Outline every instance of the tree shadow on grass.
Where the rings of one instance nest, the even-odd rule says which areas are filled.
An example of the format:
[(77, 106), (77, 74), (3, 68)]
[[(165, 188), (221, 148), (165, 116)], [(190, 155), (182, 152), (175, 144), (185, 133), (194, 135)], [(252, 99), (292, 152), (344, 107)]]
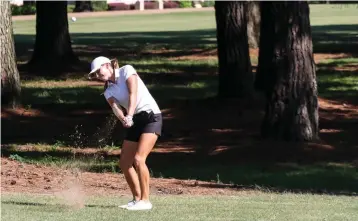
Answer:
[[(318, 90), (319, 96), (341, 102), (342, 103), (348, 103), (356, 105), (358, 104), (357, 86), (358, 80), (358, 66), (353, 67), (352, 63), (341, 61), (338, 59), (333, 62), (317, 64), (319, 69), (317, 72)], [(339, 67), (344, 68), (339, 70)]]
[[(215, 30), (209, 29), (205, 30), (154, 32), (128, 32), (106, 33), (79, 33), (71, 34), (72, 41), (73, 46), (78, 56), (92, 58), (100, 54), (107, 56), (115, 56), (122, 60), (135, 60), (143, 56), (154, 56), (156, 54), (148, 53), (151, 49), (162, 50), (165, 52), (156, 57), (170, 57), (182, 55), (191, 55), (199, 52), (191, 49), (201, 49), (205, 51), (213, 47), (216, 42), (215, 35)], [(14, 34), (16, 54), (20, 60), (28, 60), (32, 50), (34, 41), (34, 35), (30, 35)], [(167, 49), (171, 49), (176, 51), (165, 51)]]
[[(71, 34), (74, 49), (76, 53), (83, 60), (79, 67), (72, 70), (74, 72), (88, 72), (88, 62), (97, 56), (101, 55), (118, 58), (120, 61), (128, 63), (149, 59), (163, 59), (163, 61), (169, 58), (183, 56), (195, 55), (200, 56), (211, 51), (216, 49), (216, 33), (215, 29), (207, 29), (203, 30), (175, 31), (139, 32), (96, 33), (75, 33)], [(358, 25), (326, 25), (322, 26), (312, 26), (312, 33), (314, 53), (347, 53), (356, 56), (358, 49), (358, 39), (357, 35)], [(15, 47), (18, 60), (23, 61), (28, 61), (32, 53), (35, 35), (31, 35), (15, 34)], [(22, 75), (27, 74), (27, 68), (26, 64), (19, 64), (19, 69)], [(191, 71), (193, 67), (180, 69), (183, 72)], [(167, 64), (158, 63), (161, 68)], [(173, 68), (168, 65), (167, 69)]]
[(357, 55), (358, 47), (358, 39), (357, 35), (358, 25), (353, 24), (351, 25), (330, 25), (316, 26), (312, 26), (312, 31), (313, 49), (314, 53), (349, 53)]

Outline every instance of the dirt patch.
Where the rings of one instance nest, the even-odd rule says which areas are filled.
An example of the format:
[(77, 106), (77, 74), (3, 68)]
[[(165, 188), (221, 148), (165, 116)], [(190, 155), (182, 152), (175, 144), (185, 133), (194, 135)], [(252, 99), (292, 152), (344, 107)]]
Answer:
[[(175, 61), (186, 60), (194, 60), (198, 61), (207, 60), (212, 60), (217, 59), (217, 49), (204, 50), (200, 49), (193, 49), (195, 50), (191, 50), (191, 54), (190, 55), (183, 55), (177, 54), (179, 55), (171, 57), (167, 60)], [(184, 54), (184, 52), (182, 53)]]
[(34, 87), (47, 88), (66, 87), (77, 87), (96, 86), (103, 86), (104, 84), (104, 82), (92, 80), (80, 80), (76, 79), (78, 80), (74, 80), (56, 81), (40, 81), (30, 82), (32, 81), (26, 82), (26, 80), (23, 84), (23, 86), (28, 87)]
[(337, 71), (352, 72), (358, 72), (358, 65), (356, 66), (350, 66), (338, 67), (332, 68), (332, 69)]
[[(169, 58), (169, 60), (202, 60), (213, 59), (217, 59), (217, 49), (204, 50), (202, 49), (195, 49), (191, 50), (192, 55), (180, 55), (180, 51), (178, 50), (172, 50), (163, 49), (159, 50), (153, 50), (145, 52), (145, 54), (149, 54), (158, 55), (158, 56), (170, 53), (175, 54), (175, 52), (177, 56), (172, 56), (174, 57)], [(329, 59), (345, 58), (352, 57), (352, 55), (351, 54), (343, 53), (332, 54), (322, 53), (314, 53), (314, 59), (316, 63), (318, 63), (324, 60)], [(249, 51), (251, 57), (259, 58), (259, 49), (256, 49), (250, 48)], [(358, 68), (356, 67), (351, 67), (354, 68)]]
[(47, 114), (39, 110), (28, 108), (18, 107), (20, 108), (11, 109), (13, 108), (2, 108), (1, 114), (1, 118), (9, 118), (13, 116), (33, 117), (44, 117), (48, 116)]
[[(169, 58), (168, 60), (178, 61), (179, 60), (195, 60), (199, 61), (204, 60), (213, 60), (218, 58), (217, 55), (217, 49), (211, 49), (207, 50), (199, 49), (195, 49), (191, 50), (192, 55), (180, 55), (180, 54), (177, 56)], [(257, 49), (251, 49), (250, 47), (249, 52), (251, 57), (258, 57), (259, 50)], [(168, 53), (164, 50), (160, 50), (162, 51), (155, 51), (154, 53), (159, 55), (164, 53)], [(173, 50), (171, 50), (172, 52), (173, 54)]]
[(321, 110), (320, 113), (320, 117), (321, 119), (334, 120), (344, 119), (349, 120), (353, 120), (358, 119), (358, 106), (353, 104), (345, 103), (340, 102), (322, 98), (319, 98), (319, 106)]
[(340, 102), (323, 98), (319, 98), (319, 107), (324, 109), (328, 109), (340, 111), (345, 111), (353, 114), (357, 114), (358, 112), (358, 106), (353, 104), (345, 103)]
[(326, 53), (314, 53), (314, 58), (315, 62), (319, 63), (320, 62), (327, 59), (331, 59), (346, 58), (352, 57), (352, 55), (347, 53), (336, 53), (332, 54)]
[[(79, 207), (83, 206), (86, 196), (95, 195), (130, 195), (130, 191), (123, 175), (118, 173), (98, 173), (82, 172), (74, 168), (72, 170), (38, 165), (34, 165), (22, 163), (6, 158), (1, 158), (1, 164), (2, 168), (1, 175), (1, 192), (23, 192), (47, 194), (54, 194), (61, 198), (70, 205), (74, 205)], [(198, 195), (230, 195), (241, 194), (243, 190), (232, 185), (220, 184), (213, 182), (206, 182), (194, 180), (185, 180), (156, 178), (151, 178), (151, 193), (156, 195), (169, 194), (179, 195), (183, 194)]]

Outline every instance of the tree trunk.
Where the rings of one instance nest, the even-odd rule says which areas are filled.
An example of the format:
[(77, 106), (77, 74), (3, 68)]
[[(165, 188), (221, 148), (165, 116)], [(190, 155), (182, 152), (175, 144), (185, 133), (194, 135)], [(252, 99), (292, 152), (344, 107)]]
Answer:
[(260, 28), (260, 2), (252, 1), (248, 1), (248, 5), (247, 16), (248, 16), (247, 21), (247, 25), (248, 37), (249, 47), (254, 48), (258, 48), (259, 44)]
[(75, 1), (75, 7), (73, 11), (74, 12), (89, 12), (93, 11), (92, 5), (92, 1)]
[(247, 17), (246, 12), (247, 6), (247, 2), (233, 1), (215, 1), (215, 8), (216, 21), (217, 35), (218, 55), (219, 67), (219, 81), (218, 96), (224, 98), (232, 98), (247, 97), (251, 96), (252, 92), (253, 77), (251, 67), (249, 52), (247, 32)]
[(20, 103), (20, 97), (21, 89), (19, 72), (17, 68), (16, 60), (16, 56), (14, 47), (13, 32), (12, 24), (11, 7), (9, 1), (0, 1), (0, 12), (2, 16), (0, 23), (0, 41), (1, 49), (0, 58), (1, 80), (1, 104), (4, 106), (8, 106), (13, 108), (17, 107)]
[(272, 37), (276, 34), (274, 33), (275, 25), (275, 19), (272, 13), (272, 6), (264, 2), (260, 2), (261, 23), (260, 28), (259, 52), (258, 63), (254, 85), (257, 91), (261, 91), (267, 93), (271, 90), (268, 87), (275, 84), (275, 73), (273, 73), (273, 68), (271, 59), (274, 54), (274, 47), (273, 43), (274, 39)]
[(72, 49), (68, 26), (67, 9), (67, 1), (36, 1), (37, 12), (36, 15), (36, 38), (32, 58), (29, 63), (31, 70), (35, 71), (39, 74), (45, 73), (54, 75), (59, 74), (78, 61), (78, 59), (75, 55)]
[(260, 44), (259, 65), (257, 84), (258, 88), (265, 92), (268, 100), (266, 107), (266, 111), (262, 126), (262, 136), (269, 137), (280, 140), (291, 141), (310, 141), (318, 138), (318, 104), (315, 65), (313, 57), (311, 30), (309, 14), (309, 7), (307, 2), (282, 2), (278, 3), (266, 2), (262, 2), (262, 24)]

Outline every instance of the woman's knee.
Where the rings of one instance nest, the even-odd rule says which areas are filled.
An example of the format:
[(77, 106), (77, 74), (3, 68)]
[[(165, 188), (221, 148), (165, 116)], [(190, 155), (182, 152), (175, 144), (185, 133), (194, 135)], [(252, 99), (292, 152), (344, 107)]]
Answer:
[(138, 144), (136, 142), (128, 141), (125, 140), (123, 144), (119, 162), (119, 166), (123, 172), (127, 171), (133, 166), (134, 160), (134, 156), (135, 156)]
[(132, 166), (133, 165), (127, 162), (119, 162), (119, 166), (123, 173), (124, 172), (125, 172), (129, 170)]
[(121, 156), (120, 160), (119, 161), (119, 165), (120, 169), (124, 172), (128, 171), (133, 165), (134, 159), (133, 161), (133, 157), (132, 159), (124, 157), (125, 156)]
[(139, 155), (135, 155), (134, 160), (134, 164), (136, 168), (141, 167), (139, 166), (145, 165), (145, 163), (146, 159), (143, 157)]

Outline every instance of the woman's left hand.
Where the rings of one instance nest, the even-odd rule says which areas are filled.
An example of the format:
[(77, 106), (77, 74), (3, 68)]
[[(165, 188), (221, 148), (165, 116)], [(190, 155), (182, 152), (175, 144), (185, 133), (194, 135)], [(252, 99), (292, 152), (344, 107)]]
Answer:
[(133, 121), (133, 117), (130, 115), (128, 115), (125, 117), (125, 121), (123, 122), (125, 122), (124, 126), (128, 128), (132, 126), (133, 126), (134, 122)]

